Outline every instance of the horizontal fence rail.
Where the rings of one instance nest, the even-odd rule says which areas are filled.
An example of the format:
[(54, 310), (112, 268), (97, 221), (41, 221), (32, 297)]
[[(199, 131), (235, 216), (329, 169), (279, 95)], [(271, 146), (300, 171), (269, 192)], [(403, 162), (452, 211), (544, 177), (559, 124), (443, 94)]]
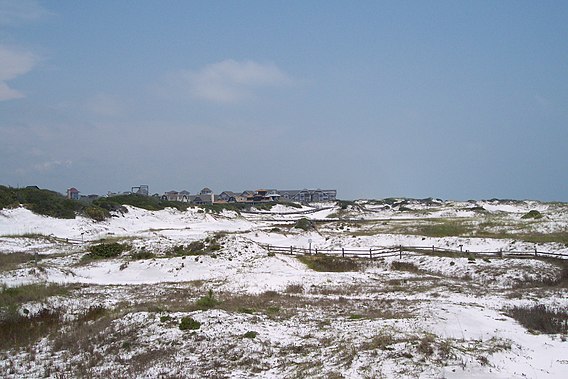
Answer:
[(58, 242), (74, 244), (81, 244), (85, 242), (86, 241), (76, 239), (68, 238), (64, 238), (52, 236), (50, 236), (50, 238)]
[(264, 248), (273, 253), (292, 255), (305, 255), (318, 254), (335, 255), (344, 257), (379, 258), (398, 256), (402, 258), (403, 254), (415, 253), (418, 254), (445, 254), (460, 255), (466, 257), (470, 256), (481, 257), (486, 256), (503, 257), (507, 256), (526, 257), (548, 257), (562, 259), (568, 259), (568, 254), (564, 253), (554, 253), (535, 250), (529, 251), (517, 251), (509, 250), (489, 251), (472, 251), (460, 249), (454, 249), (432, 246), (402, 246), (404, 245), (381, 247), (373, 247), (366, 249), (344, 248), (333, 249), (331, 248), (310, 248), (291, 246), (278, 246), (267, 244), (259, 244)]

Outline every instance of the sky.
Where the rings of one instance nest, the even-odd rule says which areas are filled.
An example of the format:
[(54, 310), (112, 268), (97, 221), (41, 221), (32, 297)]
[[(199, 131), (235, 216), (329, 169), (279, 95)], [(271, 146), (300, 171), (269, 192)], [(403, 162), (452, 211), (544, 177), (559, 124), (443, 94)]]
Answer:
[(18, 187), (33, 185), (62, 192), (73, 186), (86, 195), (130, 190), (132, 186), (149, 185), (151, 193), (187, 190), (194, 194), (207, 186), (215, 192), (261, 189), (336, 189), (341, 199), (404, 197), (463, 200), (501, 198), (568, 202), (568, 1), (295, 1), (174, 1), (125, 0), (71, 1), (0, 0), (0, 184)]

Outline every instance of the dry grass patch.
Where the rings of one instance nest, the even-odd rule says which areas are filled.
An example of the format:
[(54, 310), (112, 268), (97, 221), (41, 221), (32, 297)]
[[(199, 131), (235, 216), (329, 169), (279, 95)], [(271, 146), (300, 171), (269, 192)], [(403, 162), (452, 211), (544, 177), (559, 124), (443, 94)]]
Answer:
[(401, 261), (393, 261), (391, 264), (391, 268), (394, 270), (412, 272), (412, 273), (416, 273), (420, 272), (420, 270), (414, 263)]
[(360, 259), (344, 257), (323, 255), (304, 255), (296, 257), (309, 268), (315, 271), (322, 272), (343, 272), (360, 271), (363, 265)]
[(566, 312), (549, 310), (545, 305), (540, 304), (530, 307), (514, 307), (508, 310), (507, 314), (516, 320), (527, 329), (534, 332), (540, 332), (548, 334), (554, 334), (559, 333), (564, 334), (568, 333), (568, 313)]
[(380, 318), (384, 319), (407, 318), (412, 316), (410, 308), (404, 301), (400, 301), (377, 299), (365, 299), (340, 297), (335, 299), (327, 296), (289, 294), (268, 291), (258, 294), (252, 294), (235, 295), (224, 293), (219, 294), (220, 303), (217, 308), (232, 312), (236, 312), (252, 314), (263, 314), (280, 319), (293, 317), (297, 315), (318, 312), (325, 313), (328, 317), (349, 318), (353, 315), (367, 319), (375, 319)]
[(10, 271), (15, 269), (19, 266), (26, 263), (31, 262), (37, 262), (47, 257), (43, 254), (34, 254), (19, 252), (15, 252), (13, 253), (0, 253), (0, 271)]
[(285, 293), (294, 294), (300, 294), (304, 292), (304, 287), (302, 284), (296, 283), (292, 283), (294, 284), (288, 284), (285, 290), (284, 291)]
[(61, 324), (61, 314), (59, 310), (43, 309), (33, 315), (28, 316), (26, 315), (23, 316), (18, 313), (3, 314), (0, 324), (0, 349), (3, 350), (31, 345), (41, 338), (46, 336), (59, 328)]

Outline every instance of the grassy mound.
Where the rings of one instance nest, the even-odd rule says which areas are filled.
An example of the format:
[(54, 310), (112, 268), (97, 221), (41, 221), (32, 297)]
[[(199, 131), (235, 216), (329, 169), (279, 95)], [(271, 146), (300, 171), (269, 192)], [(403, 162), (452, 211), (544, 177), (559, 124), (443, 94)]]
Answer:
[(56, 192), (47, 190), (32, 188), (23, 188), (19, 189), (2, 186), (0, 186), (0, 209), (15, 207), (22, 205), (33, 212), (39, 214), (59, 218), (70, 219), (75, 218), (76, 213), (82, 209), (82, 205), (77, 202), (67, 199), (62, 195)]
[(139, 194), (130, 194), (128, 195), (122, 195), (100, 198), (93, 201), (92, 205), (99, 208), (109, 211), (120, 209), (124, 205), (128, 205), (152, 211), (162, 210), (169, 207), (178, 209), (179, 210), (185, 210), (189, 207), (189, 203), (178, 202), (163, 200), (159, 197), (138, 195)]

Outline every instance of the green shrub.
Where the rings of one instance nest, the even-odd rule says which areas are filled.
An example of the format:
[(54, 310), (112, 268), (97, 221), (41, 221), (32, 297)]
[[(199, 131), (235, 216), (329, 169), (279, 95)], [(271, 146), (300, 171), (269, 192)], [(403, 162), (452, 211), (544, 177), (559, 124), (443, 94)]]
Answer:
[(198, 253), (202, 252), (205, 248), (205, 246), (204, 242), (200, 241), (193, 241), (188, 245), (187, 250), (188, 251), (191, 253)]
[(259, 332), (253, 331), (248, 331), (242, 336), (245, 338), (253, 339), (257, 337), (258, 333)]
[(91, 246), (89, 250), (91, 252), (86, 255), (89, 259), (102, 259), (116, 257), (120, 255), (123, 252), (129, 249), (130, 247), (126, 245), (114, 242), (112, 243), (103, 243), (96, 245)]
[(160, 322), (163, 323), (168, 322), (172, 320), (172, 317), (168, 315), (164, 315), (160, 316)]
[(89, 206), (85, 208), (84, 212), (86, 216), (96, 221), (103, 221), (109, 217), (110, 217), (110, 214), (108, 210), (101, 208), (97, 206)]
[(194, 241), (187, 245), (182, 245), (174, 246), (171, 250), (166, 253), (166, 255), (182, 256), (195, 256), (213, 252), (221, 250), (222, 246), (217, 240), (217, 236), (213, 237), (209, 237), (202, 241)]
[(16, 191), (13, 189), (8, 187), (2, 186), (0, 186), (0, 209), (11, 207), (9, 208), (14, 207), (19, 205), (19, 202), (16, 195)]
[(218, 251), (220, 250), (222, 246), (216, 241), (212, 241), (207, 247), (207, 251), (211, 251), (210, 252), (214, 251)]
[(22, 205), (35, 213), (52, 217), (70, 219), (75, 218), (76, 212), (82, 209), (82, 204), (68, 199), (56, 192), (42, 189), (28, 188), (16, 189), (3, 186), (0, 186), (0, 208), (11, 207)]
[(349, 319), (352, 320), (358, 320), (363, 319), (363, 316), (359, 314), (351, 314), (350, 316), (349, 314)]
[(104, 209), (108, 211), (115, 210), (124, 205), (128, 205), (152, 211), (162, 210), (168, 207), (175, 208), (179, 210), (186, 210), (190, 207), (188, 203), (163, 200), (161, 198), (152, 196), (146, 196), (138, 194), (130, 194), (128, 195), (122, 195), (100, 198), (93, 201), (93, 205)]
[(315, 271), (324, 272), (339, 272), (358, 271), (360, 268), (360, 262), (353, 258), (322, 255), (305, 255), (296, 257), (309, 268)]
[(220, 302), (213, 296), (213, 292), (210, 288), (207, 295), (202, 297), (196, 301), (195, 305), (198, 309), (205, 310), (210, 309), (216, 307)]
[(353, 206), (352, 207), (356, 205), (355, 202), (352, 201), (340, 200), (338, 201), (337, 202), (338, 206), (343, 210), (346, 210), (349, 206)]
[(295, 223), (294, 228), (300, 229), (306, 231), (310, 230), (315, 229), (313, 223), (309, 220), (306, 218), (301, 218)]
[(191, 317), (187, 316), (188, 317), (183, 317), (180, 322), (179, 327), (180, 330), (197, 330), (200, 328), (201, 324), (199, 321), (195, 320)]
[(155, 258), (155, 254), (148, 251), (144, 249), (141, 249), (141, 250), (134, 252), (130, 254), (131, 259), (136, 260), (150, 259)]
[(538, 219), (543, 218), (543, 215), (537, 210), (531, 210), (520, 218), (525, 219)]
[(237, 311), (241, 313), (249, 314), (253, 314), (255, 313), (255, 309), (252, 308), (242, 307), (237, 310)]

